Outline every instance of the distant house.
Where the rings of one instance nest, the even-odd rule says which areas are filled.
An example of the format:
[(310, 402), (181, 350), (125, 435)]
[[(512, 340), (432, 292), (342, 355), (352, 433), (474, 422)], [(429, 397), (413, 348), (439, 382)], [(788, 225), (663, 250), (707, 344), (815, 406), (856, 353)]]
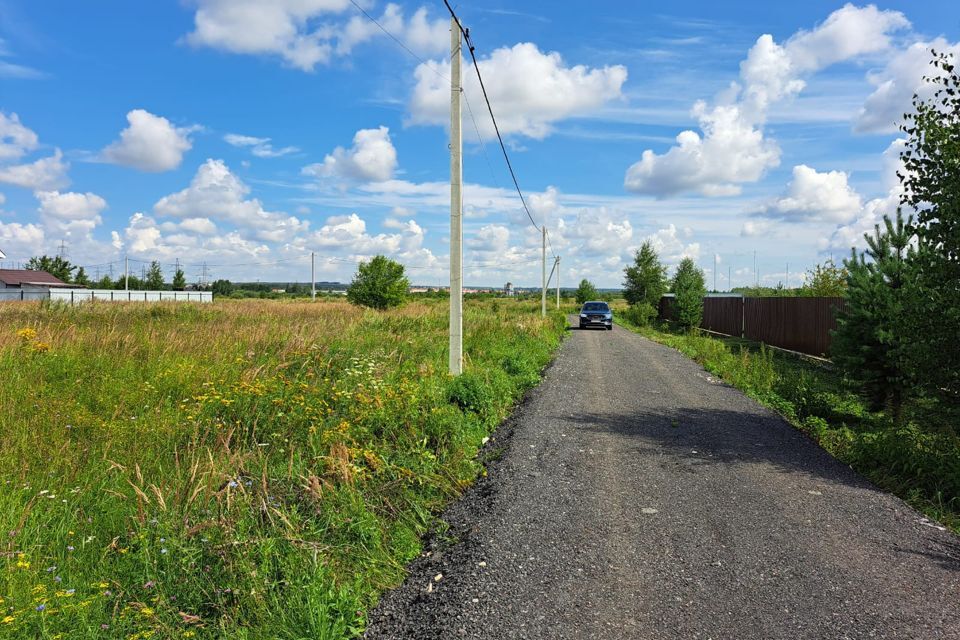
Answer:
[(31, 292), (46, 291), (52, 288), (83, 288), (82, 285), (68, 284), (47, 272), (43, 271), (15, 269), (0, 269), (0, 290), (7, 290), (12, 289)]

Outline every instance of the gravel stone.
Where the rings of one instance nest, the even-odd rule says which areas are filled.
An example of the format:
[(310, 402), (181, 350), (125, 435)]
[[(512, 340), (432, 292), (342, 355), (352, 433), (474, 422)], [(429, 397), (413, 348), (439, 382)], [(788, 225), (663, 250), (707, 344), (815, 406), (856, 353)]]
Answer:
[(699, 639), (960, 638), (960, 540), (891, 495), (880, 491), (771, 412), (729, 386), (710, 379), (701, 367), (677, 352), (616, 326), (614, 331), (572, 331), (542, 383), (485, 444), (485, 453), (504, 452), (488, 465), (488, 472), (442, 515), (450, 528), (428, 540), (426, 553), (409, 566), (409, 580), (383, 597), (369, 616), (366, 638), (583, 639)]

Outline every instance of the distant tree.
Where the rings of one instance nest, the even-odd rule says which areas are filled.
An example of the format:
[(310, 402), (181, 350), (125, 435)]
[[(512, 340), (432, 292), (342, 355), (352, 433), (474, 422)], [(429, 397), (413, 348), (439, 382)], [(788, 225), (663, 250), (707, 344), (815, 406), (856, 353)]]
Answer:
[(234, 289), (234, 287), (230, 281), (225, 279), (218, 279), (212, 283), (212, 291), (214, 295), (225, 296), (229, 295)]
[(409, 287), (409, 281), (404, 275), (404, 266), (381, 255), (378, 255), (368, 262), (361, 262), (351, 284), (347, 290), (347, 298), (351, 303), (382, 310), (402, 304), (406, 298)]
[(847, 270), (842, 266), (836, 266), (831, 258), (822, 264), (818, 264), (812, 269), (807, 272), (807, 278), (801, 290), (802, 295), (813, 297), (843, 297), (847, 284)]
[(599, 294), (595, 286), (588, 279), (582, 279), (576, 291), (576, 300), (578, 304), (582, 304), (587, 301), (599, 299)]
[(159, 261), (152, 261), (146, 275), (145, 286), (147, 290), (162, 290), (164, 287), (164, 280), (161, 267)]
[(101, 279), (94, 284), (94, 288), (101, 289), (114, 289), (115, 285), (109, 275), (104, 275)]
[(899, 417), (903, 399), (904, 373), (901, 362), (906, 338), (903, 328), (904, 295), (909, 286), (909, 266), (912, 218), (905, 222), (899, 209), (895, 222), (884, 216), (884, 229), (876, 224), (873, 237), (864, 234), (869, 248), (859, 254), (851, 249), (851, 257), (844, 262), (848, 272), (845, 308), (838, 314), (831, 351), (833, 361), (848, 379), (859, 383), (873, 411), (890, 408), (895, 417)]
[(77, 270), (76, 274), (74, 276), (74, 283), (86, 287), (90, 287), (91, 282), (88, 276), (85, 271), (84, 267), (80, 266)]
[(907, 139), (901, 158), (905, 169), (899, 176), (904, 191), (900, 203), (916, 211), (916, 220), (910, 229), (917, 237), (917, 251), (912, 261), (916, 269), (916, 286), (910, 290), (904, 331), (910, 340), (910, 348), (905, 350), (906, 363), (913, 383), (927, 395), (960, 406), (960, 350), (957, 346), (958, 330), (960, 326), (960, 78), (953, 57), (933, 51), (934, 72), (924, 80), (935, 89), (931, 96), (922, 100), (916, 94), (913, 99), (914, 112), (907, 115), (902, 129)]
[(174, 275), (172, 282), (172, 289), (175, 291), (183, 291), (186, 286), (186, 280), (185, 275), (182, 269), (178, 267)]
[(675, 295), (676, 313), (679, 323), (683, 326), (689, 328), (699, 327), (702, 319), (703, 307), (703, 299), (706, 294), (704, 275), (703, 271), (698, 267), (691, 258), (684, 258), (679, 265), (673, 279), (671, 288)]
[(115, 289), (119, 290), (123, 290), (127, 289), (132, 290), (141, 290), (144, 288), (143, 281), (132, 273), (119, 275), (115, 283)]
[(26, 263), (26, 270), (44, 271), (58, 278), (66, 283), (71, 283), (73, 278), (73, 272), (78, 267), (71, 265), (69, 261), (59, 256), (51, 257), (45, 255), (37, 257), (33, 257)]
[(654, 309), (658, 307), (661, 298), (666, 291), (668, 284), (665, 267), (660, 263), (659, 258), (651, 242), (645, 241), (635, 255), (634, 264), (624, 269), (625, 275), (623, 296), (629, 304), (634, 305), (644, 302)]

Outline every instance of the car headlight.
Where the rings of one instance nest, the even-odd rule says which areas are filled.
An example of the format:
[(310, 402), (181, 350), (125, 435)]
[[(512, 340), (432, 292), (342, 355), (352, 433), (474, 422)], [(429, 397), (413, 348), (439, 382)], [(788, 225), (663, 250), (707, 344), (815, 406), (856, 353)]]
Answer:
[(582, 313), (580, 315), (581, 318), (586, 318), (587, 316), (586, 314)]

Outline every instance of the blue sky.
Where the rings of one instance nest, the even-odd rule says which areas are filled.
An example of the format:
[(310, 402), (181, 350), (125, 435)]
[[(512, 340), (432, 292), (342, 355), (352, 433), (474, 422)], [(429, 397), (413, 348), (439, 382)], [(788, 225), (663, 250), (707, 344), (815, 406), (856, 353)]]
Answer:
[[(166, 267), (179, 260), (194, 281), (206, 263), (213, 278), (308, 281), (310, 251), (318, 253), (318, 279), (349, 281), (357, 262), (382, 252), (405, 263), (417, 284), (445, 283), (449, 237), (447, 129), (449, 30), (443, 3), (386, 3), (367, 0), (359, 3), (414, 53), (401, 49), (346, 0), (37, 3), (0, 0), (0, 245), (8, 264), (60, 249), (92, 274), (156, 259)], [(522, 187), (537, 221), (546, 221), (565, 285), (586, 277), (603, 286), (617, 286), (633, 251), (650, 239), (671, 266), (687, 255), (699, 261), (712, 285), (715, 255), (718, 288), (752, 282), (755, 251), (762, 283), (797, 282), (803, 271), (833, 255), (841, 258), (884, 213), (892, 213), (898, 200), (896, 120), (922, 85), (930, 46), (960, 53), (960, 13), (952, 2), (849, 4), (835, 2), (523, 3), (483, 1), (457, 6), (473, 36), (485, 81)], [(539, 283), (539, 238), (518, 205), (472, 70), (465, 62), (465, 278), (468, 284)]]

